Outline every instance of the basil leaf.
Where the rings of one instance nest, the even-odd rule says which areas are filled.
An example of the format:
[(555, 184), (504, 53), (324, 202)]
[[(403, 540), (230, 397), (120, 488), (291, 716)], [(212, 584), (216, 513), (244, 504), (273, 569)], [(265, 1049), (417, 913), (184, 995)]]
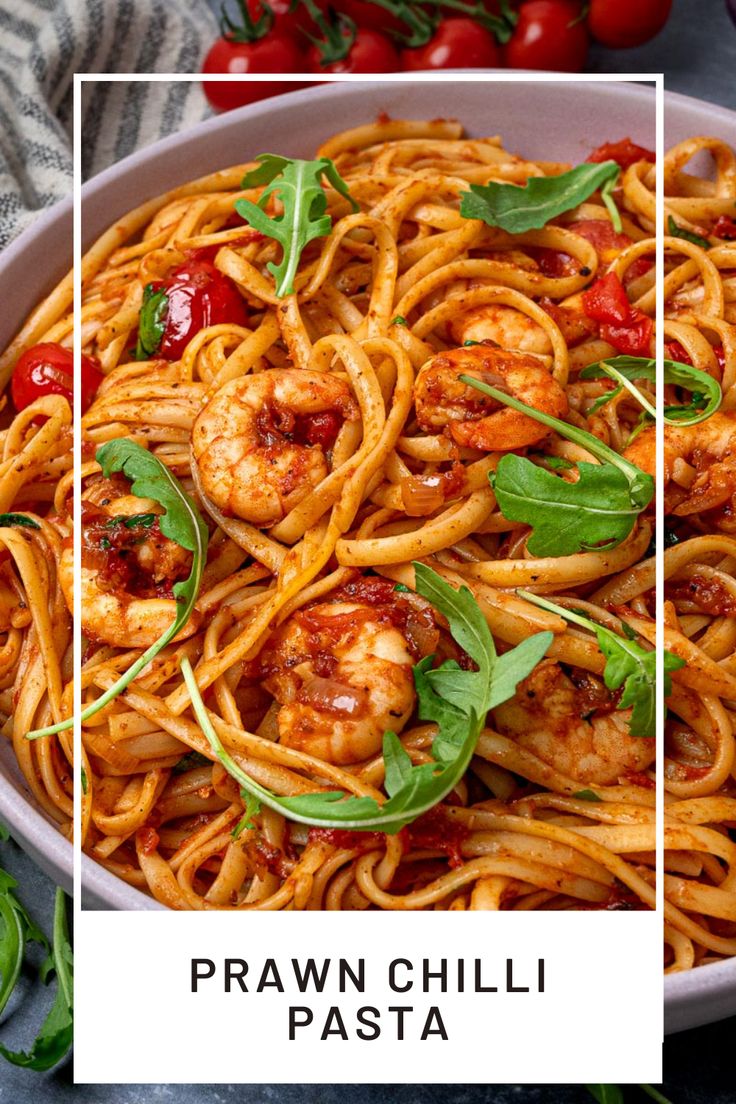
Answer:
[[(255, 159), (262, 164), (245, 175), (242, 182), (243, 189), (267, 184), (257, 204), (245, 199), (235, 201), (235, 209), (252, 227), (281, 244), (283, 249), (282, 260), (278, 265), (271, 262), (267, 266), (276, 279), (276, 296), (283, 297), (294, 293), (294, 281), (303, 249), (312, 239), (329, 235), (333, 221), (327, 213), (327, 196), (321, 184), (323, 176), (339, 194), (350, 200), (354, 211), (360, 209), (350, 195), (346, 184), (329, 158), (322, 158), (312, 161), (289, 159), (275, 154), (264, 154)], [(264, 209), (272, 195), (277, 195), (283, 206), (283, 213), (274, 217), (267, 216)]]
[[(691, 393), (691, 403), (681, 406), (664, 406), (664, 421), (669, 424), (693, 425), (705, 420), (721, 406), (722, 392), (719, 382), (707, 373), (691, 365), (665, 358), (663, 362), (663, 383), (677, 386)], [(581, 370), (580, 378), (588, 379), (608, 377), (615, 379), (622, 377), (626, 380), (646, 379), (655, 382), (657, 378), (656, 361), (651, 358), (622, 355), (594, 363)], [(633, 386), (631, 391), (653, 417), (656, 413), (651, 406)], [(620, 391), (623, 383), (605, 397), (606, 402)]]
[(502, 457), (495, 473), (488, 473), (502, 515), (509, 520), (522, 522), (534, 527), (527, 543), (528, 551), (535, 556), (566, 556), (580, 551), (616, 547), (631, 533), (640, 510), (632, 505), (628, 481), (620, 470), (607, 463), (596, 465), (582, 461), (578, 463), (579, 481), (569, 482), (547, 471), (524, 457), (509, 453)]
[[(116, 472), (122, 472), (131, 482), (131, 492), (141, 497), (153, 499), (164, 507), (164, 513), (157, 516), (161, 533), (192, 553), (192, 567), (187, 579), (174, 584), (173, 591), (177, 606), (176, 615), (171, 625), (119, 678), (114, 685), (82, 711), (81, 720), (86, 721), (119, 695), (175, 636), (191, 617), (198, 594), (207, 554), (208, 530), (194, 503), (168, 468), (151, 452), (127, 438), (116, 438), (107, 442), (97, 450), (96, 457), (106, 478)], [(59, 732), (71, 727), (74, 719), (70, 718), (58, 724), (26, 734), (29, 740)]]
[[(632, 708), (629, 730), (631, 736), (654, 737), (656, 732), (656, 652), (645, 648), (627, 636), (621, 636), (579, 612), (560, 606), (541, 596), (522, 590), (517, 590), (518, 595), (528, 601), (594, 633), (599, 647), (606, 659), (603, 681), (609, 690), (624, 688), (616, 709)], [(684, 660), (664, 650), (664, 680), (663, 692), (665, 697), (671, 693), (670, 673), (684, 666)]]
[(615, 161), (606, 161), (601, 163), (585, 163), (557, 176), (547, 177), (531, 177), (524, 186), (493, 182), (483, 185), (470, 184), (470, 191), (461, 193), (460, 215), (465, 218), (479, 219), (490, 226), (497, 226), (515, 235), (533, 229), (541, 229), (552, 219), (578, 206), (609, 181), (613, 182), (619, 177), (620, 169)]
[(535, 635), (502, 656), (497, 658), (493, 640), (482, 613), (469, 590), (463, 586), (457, 591), (426, 566), (415, 562), (416, 589), (447, 618), (453, 638), (476, 662), (478, 671), (464, 671), (452, 660), (433, 670), (431, 656), (425, 658), (413, 668), (420, 719), (434, 722), (439, 727), (432, 747), (434, 762), (414, 766), (395, 732), (384, 733), (383, 748), (387, 801), (381, 804), (369, 796), (354, 797), (335, 791), (284, 797), (276, 795), (246, 774), (223, 747), (204, 705), (188, 658), (182, 657), (181, 667), (197, 719), (219, 761), (246, 791), (289, 818), (305, 824), (393, 834), (441, 801), (461, 780), (472, 758), (488, 709), (507, 699), (543, 656), (554, 638), (550, 632)]
[(29, 1052), (11, 1051), (0, 1043), (0, 1054), (13, 1064), (38, 1071), (48, 1070), (59, 1062), (71, 1049), (73, 1037), (73, 957), (68, 931), (65, 895), (61, 889), (57, 889), (55, 907), (53, 949), (51, 956), (41, 969), (42, 980), (46, 978), (51, 971), (55, 972), (57, 989), (54, 1002)]
[(668, 232), (670, 236), (676, 237), (690, 242), (706, 250), (711, 249), (711, 242), (697, 234), (679, 226), (671, 215), (668, 217)]
[(139, 316), (138, 337), (135, 353), (135, 360), (147, 360), (158, 352), (165, 330), (169, 299), (164, 289), (156, 290), (150, 282), (144, 289), (142, 304)]
[(0, 528), (13, 527), (25, 527), (40, 530), (41, 526), (33, 519), (23, 514), (17, 513), (0, 514)]

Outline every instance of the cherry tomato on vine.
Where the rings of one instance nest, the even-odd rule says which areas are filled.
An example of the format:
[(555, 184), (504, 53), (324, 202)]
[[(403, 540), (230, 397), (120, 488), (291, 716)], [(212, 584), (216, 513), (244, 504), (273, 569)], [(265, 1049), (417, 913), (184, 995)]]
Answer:
[[(315, 26), (311, 16), (305, 5), (301, 3), (293, 4), (291, 0), (267, 0), (273, 16), (273, 30), (294, 36), (298, 39), (303, 31), (313, 32)], [(247, 7), (254, 24), (263, 16), (265, 10), (260, 0), (247, 0)], [(326, 0), (314, 0), (317, 6), (323, 13), (327, 6)]]
[(591, 35), (598, 41), (609, 48), (628, 48), (638, 46), (648, 41), (662, 30), (671, 12), (672, 0), (591, 0), (587, 22)]
[(398, 17), (370, 0), (335, 0), (333, 6), (337, 12), (353, 20), (357, 26), (388, 34), (395, 32), (400, 33), (407, 33), (407, 25)]
[(354, 33), (353, 41), (344, 57), (323, 64), (324, 54), (319, 43), (312, 43), (307, 52), (307, 67), (310, 72), (319, 73), (380, 73), (395, 72), (400, 68), (399, 57), (396, 50), (388, 37), (369, 28), (358, 27), (353, 30), (347, 27), (341, 33), (348, 42)]
[[(253, 42), (236, 42), (223, 37), (217, 40), (206, 56), (202, 68), (203, 74), (278, 74), (303, 71), (305, 65), (303, 55), (295, 40), (286, 35), (273, 31)], [(307, 82), (249, 81), (217, 82), (204, 79), (203, 88), (207, 99), (216, 110), (225, 111), (300, 87), (304, 87)]]
[(505, 62), (511, 68), (534, 69), (569, 72), (579, 72), (584, 68), (590, 38), (581, 17), (582, 8), (579, 0), (527, 0), (519, 9), (517, 25), (504, 49)]
[[(63, 395), (71, 405), (74, 387), (73, 374), (73, 352), (55, 343), (47, 342), (32, 346), (21, 356), (16, 364), (11, 381), (11, 398), (17, 411), (23, 410), (37, 399), (52, 394)], [(81, 356), (81, 388), (82, 408), (86, 409), (90, 404), (103, 378), (96, 360), (87, 356)]]
[(501, 63), (501, 55), (493, 34), (470, 18), (452, 17), (441, 21), (433, 36), (424, 46), (402, 50), (401, 59), (403, 70), (417, 70), (465, 68), (498, 68)]

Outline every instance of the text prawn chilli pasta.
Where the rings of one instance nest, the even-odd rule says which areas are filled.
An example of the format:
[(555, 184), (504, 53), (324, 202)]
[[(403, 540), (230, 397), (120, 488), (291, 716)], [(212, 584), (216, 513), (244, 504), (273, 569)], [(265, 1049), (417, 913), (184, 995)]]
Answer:
[[(720, 383), (723, 399), (719, 410), (692, 428), (666, 423), (664, 430), (665, 587), (664, 630), (666, 647), (687, 662), (675, 676), (665, 731), (665, 878), (667, 963), (674, 972), (736, 954), (736, 843), (732, 832), (736, 819), (734, 736), (736, 727), (736, 322), (736, 158), (730, 146), (715, 138), (693, 138), (670, 149), (664, 163), (665, 211), (665, 356), (695, 366)], [(641, 464), (648, 465), (652, 446), (650, 430), (638, 438)]]
[[(83, 351), (104, 377), (83, 419), (81, 596), (85, 642), (82, 670), (84, 847), (103, 866), (174, 909), (528, 909), (652, 907), (654, 900), (654, 653), (652, 473), (635, 456), (654, 398), (654, 155), (626, 139), (600, 147), (580, 166), (525, 160), (508, 152), (498, 138), (469, 139), (456, 121), (412, 122), (383, 119), (327, 140), (312, 162), (274, 153), (185, 185), (121, 218), (83, 258)], [(680, 364), (668, 396), (687, 422), (698, 422), (717, 401), (695, 366)], [(71, 602), (71, 551), (62, 558), (61, 580)], [(690, 678), (668, 652), (679, 693)]]

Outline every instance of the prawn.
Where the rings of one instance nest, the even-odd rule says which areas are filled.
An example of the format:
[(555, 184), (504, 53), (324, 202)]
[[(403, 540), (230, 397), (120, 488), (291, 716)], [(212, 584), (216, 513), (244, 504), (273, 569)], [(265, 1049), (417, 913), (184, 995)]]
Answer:
[[(115, 498), (105, 498), (103, 506), (87, 500), (82, 502), (82, 551), (81, 584), (82, 629), (89, 639), (117, 647), (148, 648), (170, 627), (177, 615), (177, 603), (172, 590), (173, 583), (188, 576), (191, 565), (191, 553), (161, 533), (157, 516), (162, 510), (158, 503), (131, 495), (122, 495)], [(73, 548), (62, 549), (59, 570), (59, 581), (69, 610), (73, 613)], [(174, 639), (183, 640), (197, 630), (201, 616), (195, 611)]]
[(335, 594), (333, 601), (324, 602), (296, 611), (269, 638), (257, 662), (264, 686), (280, 704), (277, 721), (281, 743), (336, 764), (349, 764), (366, 760), (380, 751), (385, 731), (401, 732), (415, 706), (415, 691), (412, 671), (415, 661), (403, 603), (387, 592), (394, 586), (383, 579), (362, 579), (357, 587)]
[(533, 356), (482, 345), (440, 352), (423, 365), (416, 379), (414, 392), (416, 415), (420, 426), (425, 432), (445, 428), (458, 445), (489, 451), (508, 451), (536, 444), (551, 432), (530, 416), (507, 407), (459, 380), (460, 374), (467, 374), (514, 396), (536, 409), (558, 418), (564, 416), (568, 409), (566, 394), (548, 370)]
[(263, 528), (275, 524), (294, 508), (328, 475), (327, 453), (332, 446), (343, 420), (357, 420), (358, 409), (345, 381), (330, 373), (299, 369), (270, 369), (232, 380), (219, 389), (198, 415), (192, 431), (192, 449), (204, 492), (218, 508)]
[[(463, 313), (457, 318), (450, 321), (448, 329), (452, 338), (459, 346), (468, 341), (490, 341), (504, 349), (525, 353), (540, 357), (549, 357), (554, 353), (549, 334), (538, 322), (522, 312), (505, 305), (488, 304)], [(570, 348), (597, 335), (598, 325), (582, 312), (569, 306), (562, 306), (549, 299), (543, 299), (538, 303), (559, 328), (566, 343)]]
[[(688, 516), (726, 505), (736, 496), (736, 412), (716, 412), (704, 421), (691, 426), (664, 425), (663, 473), (665, 493), (664, 499), (665, 513), (680, 516)], [(628, 460), (654, 476), (656, 439), (654, 426), (649, 426), (639, 434), (625, 450), (623, 456)]]
[(495, 726), (501, 734), (509, 737), (559, 772), (582, 783), (610, 785), (629, 774), (644, 771), (655, 759), (655, 742), (653, 738), (630, 736), (629, 731), (630, 709), (616, 710), (614, 697), (599, 680), (587, 672), (577, 671), (568, 676), (555, 660), (541, 662), (518, 686), (515, 696), (494, 710)]

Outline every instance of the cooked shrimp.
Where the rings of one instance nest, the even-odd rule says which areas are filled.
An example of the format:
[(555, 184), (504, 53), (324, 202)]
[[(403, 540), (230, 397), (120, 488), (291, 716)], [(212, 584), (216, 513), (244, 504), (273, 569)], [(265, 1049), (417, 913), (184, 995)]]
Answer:
[(561, 773), (582, 783), (613, 784), (630, 773), (642, 771), (653, 763), (655, 756), (655, 739), (631, 736), (628, 729), (631, 710), (614, 710), (614, 698), (601, 682), (584, 672), (569, 678), (556, 661), (543, 661), (518, 687), (515, 696), (494, 710), (494, 722), (500, 733), (514, 739), (518, 744)]
[(490, 304), (464, 312), (451, 321), (448, 328), (453, 340), (462, 345), (466, 341), (491, 341), (505, 349), (538, 355), (549, 355), (553, 351), (548, 335), (539, 323), (522, 312), (504, 305)]
[(343, 419), (354, 420), (359, 412), (345, 381), (329, 373), (295, 369), (272, 369), (238, 378), (222, 386), (199, 414), (192, 430), (192, 448), (204, 491), (218, 508), (263, 528), (277, 523), (329, 474), (326, 453), (333, 444)]
[[(728, 504), (736, 494), (736, 412), (717, 412), (705, 421), (693, 426), (665, 425), (664, 430), (664, 460), (665, 513), (681, 516), (693, 515)], [(655, 428), (650, 426), (640, 433), (624, 452), (624, 457), (651, 474), (655, 475)]]
[(459, 380), (459, 375), (467, 374), (514, 396), (536, 409), (561, 418), (568, 410), (566, 394), (552, 376), (534, 357), (482, 345), (442, 352), (430, 359), (421, 369), (415, 382), (414, 398), (418, 422), (425, 431), (447, 429), (457, 444), (487, 451), (518, 449), (535, 444), (547, 437), (549, 430), (531, 417), (501, 404)]
[(409, 640), (396, 623), (398, 611), (368, 592), (362, 601), (339, 600), (317, 604), (296, 612), (271, 636), (259, 658), (260, 671), (267, 676), (262, 683), (281, 705), (277, 718), (281, 742), (337, 765), (363, 761), (380, 751), (385, 731), (401, 732), (414, 707), (415, 694), (412, 670), (414, 661)]
[[(106, 499), (103, 506), (87, 501), (82, 503), (82, 552), (81, 583), (82, 627), (87, 638), (117, 647), (145, 648), (154, 643), (171, 625), (177, 615), (177, 605), (172, 589), (175, 582), (188, 576), (191, 565), (191, 553), (162, 534), (156, 516), (162, 509), (157, 503), (130, 495)], [(73, 550), (65, 547), (60, 560), (59, 578), (68, 608), (73, 613)], [(197, 630), (200, 618), (196, 611), (174, 639), (183, 640)]]

